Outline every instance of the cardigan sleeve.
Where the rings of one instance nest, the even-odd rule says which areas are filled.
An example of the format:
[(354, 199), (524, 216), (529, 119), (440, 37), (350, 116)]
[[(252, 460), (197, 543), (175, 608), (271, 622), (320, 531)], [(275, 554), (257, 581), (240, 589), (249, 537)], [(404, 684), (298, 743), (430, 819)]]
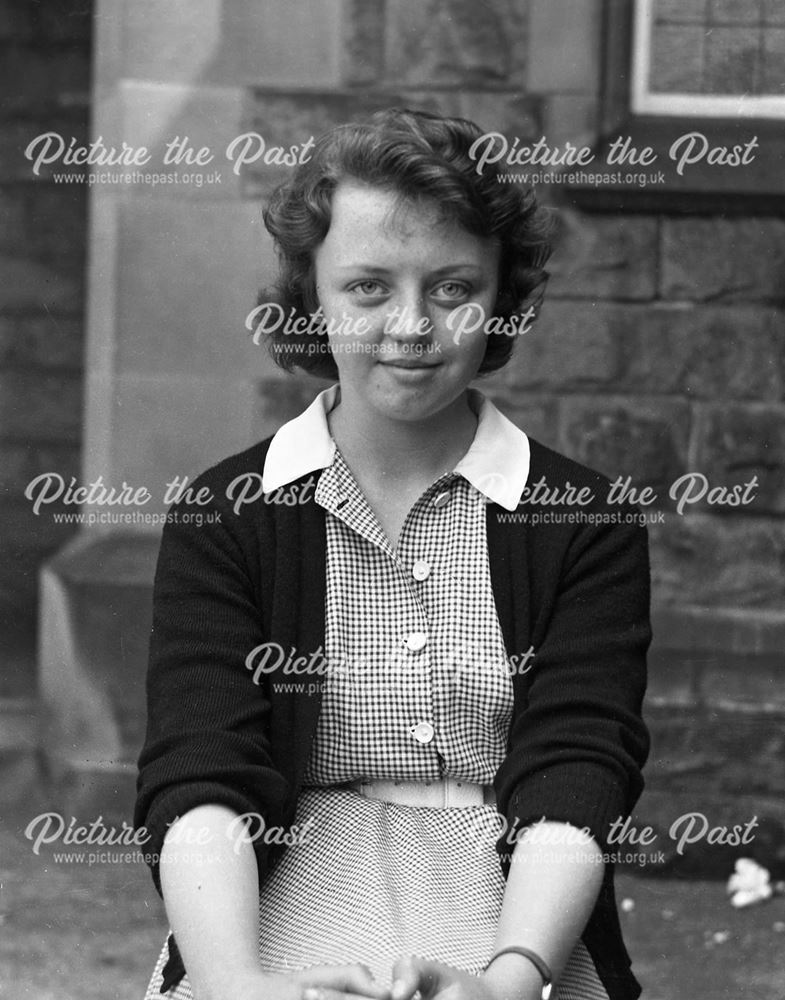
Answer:
[[(254, 535), (226, 505), (217, 501), (209, 508), (195, 508), (203, 514), (202, 524), (184, 523), (185, 516), (193, 520), (194, 507), (173, 507), (163, 533), (154, 586), (153, 621), (147, 682), (148, 720), (146, 740), (140, 758), (134, 825), (147, 831), (145, 854), (160, 894), (158, 859), (167, 829), (174, 820), (200, 804), (223, 804), (240, 814), (255, 813), (269, 825), (279, 824), (286, 783), (272, 762), (268, 733), (269, 699), (244, 665), (247, 654), (264, 640), (258, 575), (254, 580)], [(267, 849), (260, 835), (253, 843), (261, 866), (265, 863)]]
[[(613, 821), (628, 814), (643, 789), (641, 770), (648, 754), (649, 737), (640, 712), (646, 683), (646, 653), (650, 640), (649, 609), (649, 571), (647, 533), (644, 527), (623, 523), (593, 523), (574, 530), (562, 559), (552, 601), (533, 628), (534, 662), (526, 679), (515, 678), (516, 696), (522, 703), (512, 725), (509, 752), (495, 780), (499, 805), (511, 831), (545, 818), (587, 828), (605, 849)], [(499, 847), (503, 854), (510, 849), (511, 837)], [(538, 537), (545, 547), (550, 539), (545, 531)], [(600, 512), (599, 521), (610, 516)]]

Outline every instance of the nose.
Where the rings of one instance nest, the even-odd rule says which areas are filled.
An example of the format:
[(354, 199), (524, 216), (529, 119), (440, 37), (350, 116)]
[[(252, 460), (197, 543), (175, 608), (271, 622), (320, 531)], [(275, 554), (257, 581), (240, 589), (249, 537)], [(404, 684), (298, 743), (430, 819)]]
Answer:
[(425, 347), (431, 343), (433, 332), (433, 325), (426, 299), (419, 290), (400, 296), (388, 321), (387, 332), (398, 341), (409, 343), (420, 343)]

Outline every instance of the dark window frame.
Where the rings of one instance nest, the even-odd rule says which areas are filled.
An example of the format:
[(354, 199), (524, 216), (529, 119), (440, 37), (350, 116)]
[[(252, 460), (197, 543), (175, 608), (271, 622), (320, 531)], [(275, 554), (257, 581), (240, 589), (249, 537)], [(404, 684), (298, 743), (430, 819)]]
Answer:
[[(690, 214), (746, 214), (755, 213), (785, 215), (785, 121), (776, 119), (661, 116), (635, 114), (631, 109), (630, 87), (633, 39), (633, 0), (604, 0), (602, 12), (602, 35), (604, 46), (599, 114), (599, 137), (595, 146), (598, 156), (591, 170), (610, 172), (618, 168), (601, 166), (610, 143), (618, 137), (629, 137), (632, 145), (640, 149), (649, 145), (658, 156), (652, 166), (632, 166), (621, 169), (648, 172), (665, 171), (665, 183), (640, 188), (627, 184), (568, 185), (563, 189), (574, 204), (586, 211), (660, 211)], [(687, 167), (680, 177), (669, 154), (672, 143), (681, 136), (695, 130), (705, 135), (711, 148), (744, 145), (754, 136), (759, 141), (752, 162), (736, 167), (700, 162)]]

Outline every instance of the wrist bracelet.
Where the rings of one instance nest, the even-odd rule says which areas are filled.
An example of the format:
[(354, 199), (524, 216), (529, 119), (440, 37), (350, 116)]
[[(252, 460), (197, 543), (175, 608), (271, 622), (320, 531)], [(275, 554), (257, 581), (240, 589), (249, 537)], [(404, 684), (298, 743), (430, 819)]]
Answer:
[(527, 948), (513, 945), (505, 947), (494, 953), (485, 966), (483, 972), (487, 971), (493, 962), (502, 955), (512, 953), (520, 955), (530, 961), (535, 967), (543, 979), (543, 987), (541, 995), (541, 1000), (549, 1000), (552, 990), (552, 977), (550, 969), (544, 960), (535, 952)]

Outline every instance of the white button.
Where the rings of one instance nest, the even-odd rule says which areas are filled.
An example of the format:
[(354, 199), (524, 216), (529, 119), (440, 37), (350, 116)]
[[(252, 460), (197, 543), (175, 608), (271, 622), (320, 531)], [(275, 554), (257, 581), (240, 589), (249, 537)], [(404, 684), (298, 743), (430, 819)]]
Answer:
[(414, 563), (412, 570), (412, 574), (415, 579), (419, 581), (423, 581), (427, 579), (431, 572), (431, 564), (424, 560), (419, 560)]
[(434, 498), (433, 503), (434, 508), (440, 508), (445, 506), (449, 502), (450, 498), (450, 493), (445, 491), (440, 493)]
[(434, 737), (434, 727), (429, 723), (425, 722), (421, 722), (410, 728), (409, 732), (419, 743), (424, 744), (430, 743)]
[(406, 638), (405, 643), (408, 649), (415, 652), (423, 649), (427, 643), (427, 634), (423, 632), (413, 632)]

